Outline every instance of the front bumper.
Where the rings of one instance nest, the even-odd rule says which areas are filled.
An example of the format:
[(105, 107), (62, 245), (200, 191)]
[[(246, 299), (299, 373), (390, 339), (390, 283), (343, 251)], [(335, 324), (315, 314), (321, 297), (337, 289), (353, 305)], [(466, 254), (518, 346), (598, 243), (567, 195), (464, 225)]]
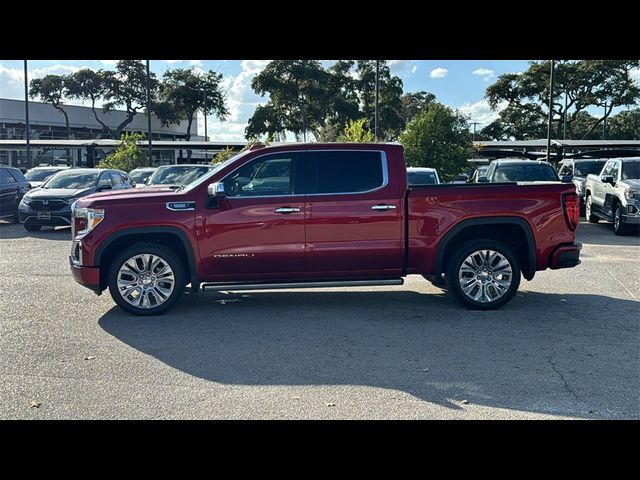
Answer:
[(69, 260), (71, 268), (72, 276), (77, 283), (88, 288), (98, 295), (100, 295), (102, 291), (100, 284), (100, 267), (93, 267), (81, 266), (74, 264), (72, 256), (69, 256)]
[(26, 208), (22, 205), (19, 208), (19, 217), (20, 223), (32, 225), (55, 226), (71, 226), (71, 212), (70, 208), (68, 209), (53, 211), (43, 211)]
[(581, 263), (579, 256), (582, 245), (583, 244), (576, 242), (568, 244), (562, 244), (557, 247), (550, 256), (549, 267), (551, 269), (571, 268)]

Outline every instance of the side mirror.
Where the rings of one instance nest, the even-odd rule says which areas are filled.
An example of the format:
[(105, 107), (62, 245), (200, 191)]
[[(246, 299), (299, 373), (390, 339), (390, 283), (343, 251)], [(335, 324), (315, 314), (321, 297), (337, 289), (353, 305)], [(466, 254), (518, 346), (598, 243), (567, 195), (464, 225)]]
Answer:
[(101, 185), (103, 186), (98, 186), (97, 191), (111, 190), (113, 188), (112, 185)]
[(573, 177), (570, 175), (563, 175), (561, 178), (561, 182), (564, 183), (572, 183)]
[(490, 183), (489, 180), (486, 176), (478, 176), (477, 182), (480, 183)]
[(145, 185), (148, 185), (150, 180), (150, 177), (148, 177), (144, 180), (143, 184)]
[(605, 183), (607, 183), (613, 186), (614, 186), (615, 183), (613, 175), (602, 175), (601, 177), (601, 181)]
[(207, 191), (209, 196), (212, 197), (219, 197), (217, 198), (223, 197), (226, 195), (224, 185), (225, 184), (221, 182), (217, 182), (209, 185)]

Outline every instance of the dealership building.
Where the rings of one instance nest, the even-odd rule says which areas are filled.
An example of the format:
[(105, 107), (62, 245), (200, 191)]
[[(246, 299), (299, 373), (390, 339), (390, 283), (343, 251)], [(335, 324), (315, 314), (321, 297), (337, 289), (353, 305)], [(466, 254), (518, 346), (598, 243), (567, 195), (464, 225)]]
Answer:
[[(11, 165), (24, 169), (39, 165), (47, 165), (92, 166), (113, 150), (113, 141), (116, 126), (126, 119), (127, 115), (125, 111), (116, 110), (106, 113), (97, 107), (95, 115), (90, 107), (74, 105), (62, 105), (69, 118), (69, 132), (67, 131), (64, 114), (49, 104), (29, 101), (30, 140), (35, 141), (32, 145), (31, 159), (27, 158), (26, 148), (18, 148), (14, 145), (0, 147), (0, 164)], [(6, 144), (12, 140), (26, 140), (25, 106), (24, 101), (0, 98), (0, 141)], [(173, 142), (186, 140), (187, 121), (183, 120), (179, 124), (163, 126), (157, 116), (151, 115), (151, 141)], [(156, 165), (178, 163), (180, 158), (186, 158), (186, 151), (175, 148), (153, 148), (152, 163)], [(148, 121), (145, 113), (138, 113), (123, 130), (127, 132), (142, 132), (146, 136), (148, 129)], [(79, 145), (88, 140), (101, 140), (99, 147), (92, 149), (88, 163), (86, 148), (66, 148), (54, 144), (58, 141), (64, 142), (74, 140), (68, 144)], [(194, 151), (191, 158), (192, 162), (201, 162), (212, 158), (211, 153), (206, 157), (203, 151)], [(205, 141), (204, 137), (198, 137), (192, 130), (191, 141)], [(105, 130), (96, 117), (108, 126), (110, 130)]]

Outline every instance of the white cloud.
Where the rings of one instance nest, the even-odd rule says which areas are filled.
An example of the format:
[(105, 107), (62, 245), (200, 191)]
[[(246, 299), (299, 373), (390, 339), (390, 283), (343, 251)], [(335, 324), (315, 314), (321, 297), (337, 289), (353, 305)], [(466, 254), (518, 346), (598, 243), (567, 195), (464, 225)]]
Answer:
[(445, 78), (448, 73), (448, 69), (442, 68), (443, 67), (439, 67), (432, 70), (431, 69), (430, 76), (432, 78)]
[(189, 63), (191, 66), (195, 66), (202, 67), (203, 65), (202, 61), (200, 60), (190, 60)]
[(636, 83), (640, 88), (640, 68), (636, 68), (634, 69), (633, 69), (629, 72), (630, 76)]
[[(245, 128), (249, 119), (253, 114), (258, 105), (265, 104), (268, 100), (268, 95), (261, 97), (255, 93), (251, 87), (251, 80), (266, 67), (270, 60), (242, 60), (241, 65), (242, 70), (237, 76), (224, 76), (221, 87), (227, 92), (227, 105), (230, 112), (227, 121), (221, 122), (210, 117), (208, 124), (208, 134), (212, 141), (243, 141)], [(202, 119), (198, 125), (198, 134), (204, 135), (204, 123)]]
[(183, 60), (162, 60), (166, 63), (169, 64), (173, 64), (183, 62)]
[(119, 60), (99, 60), (99, 62), (106, 66), (111, 67), (115, 67), (118, 61)]
[[(24, 76), (22, 68), (9, 68), (4, 66), (0, 62), (0, 78), (1, 98), (7, 98), (24, 100)], [(54, 74), (59, 75), (72, 73), (83, 68), (91, 68), (86, 66), (75, 66), (55, 64), (50, 66), (38, 68), (29, 71), (28, 76), (29, 81), (35, 78), (40, 78), (50, 74)]]
[(417, 69), (417, 65), (414, 65), (411, 70), (411, 73), (414, 74), (416, 73)]
[(473, 75), (476, 75), (483, 78), (483, 80), (488, 82), (489, 80), (495, 76), (495, 71), (487, 68), (480, 68), (473, 71)]
[(466, 103), (459, 107), (458, 110), (468, 116), (470, 122), (477, 122), (481, 124), (476, 129), (482, 128), (498, 118), (499, 112), (506, 107), (507, 103), (505, 102), (499, 105), (496, 111), (492, 111), (487, 100), (481, 100), (474, 103)]
[(415, 73), (417, 68), (415, 60), (389, 60), (388, 65), (390, 69), (393, 74), (401, 76), (410, 72), (411, 74)]

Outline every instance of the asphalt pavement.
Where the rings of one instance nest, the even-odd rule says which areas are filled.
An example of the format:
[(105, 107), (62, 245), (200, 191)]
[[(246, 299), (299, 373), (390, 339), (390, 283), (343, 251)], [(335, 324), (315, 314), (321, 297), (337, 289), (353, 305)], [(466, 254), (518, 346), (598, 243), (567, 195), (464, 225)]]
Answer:
[(578, 240), (584, 243), (582, 264), (572, 269), (538, 272), (532, 282), (523, 281), (516, 297), (500, 310), (489, 312), (468, 311), (446, 293), (417, 276), (409, 277), (404, 286), (305, 290), (185, 294), (177, 306), (164, 316), (145, 318), (130, 316), (115, 306), (108, 292), (99, 297), (72, 280), (68, 264), (71, 231), (66, 227), (27, 233), (22, 226), (0, 222), (0, 419), (541, 419), (545, 418), (640, 419), (640, 236), (615, 237), (610, 224), (580, 224)]

